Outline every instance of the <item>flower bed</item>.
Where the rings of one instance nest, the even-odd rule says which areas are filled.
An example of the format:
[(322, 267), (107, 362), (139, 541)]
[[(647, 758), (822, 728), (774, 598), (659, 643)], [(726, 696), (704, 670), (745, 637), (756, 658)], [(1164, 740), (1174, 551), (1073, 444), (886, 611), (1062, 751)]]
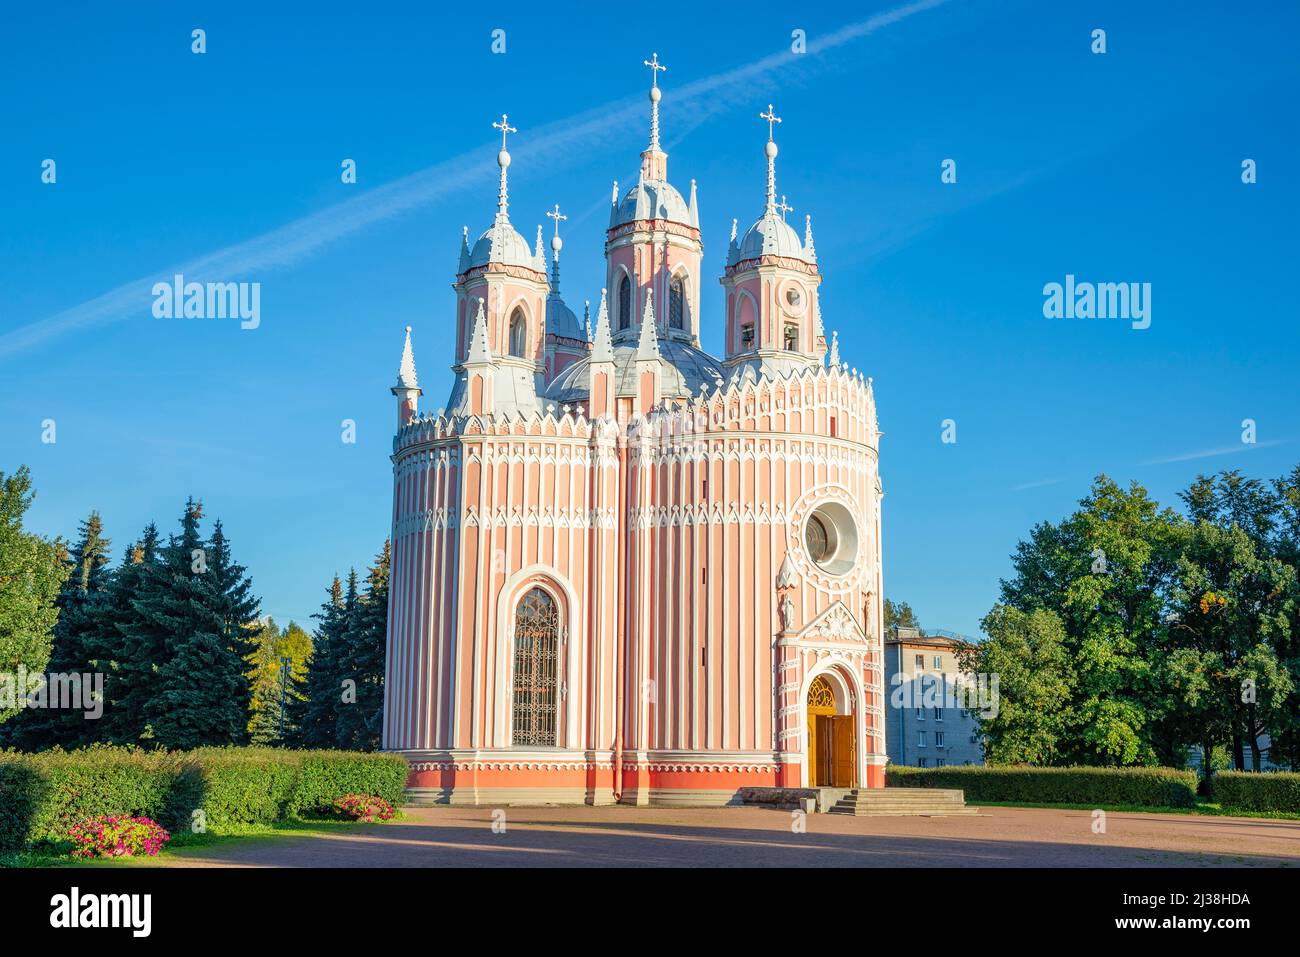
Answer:
[(383, 798), (371, 795), (349, 794), (336, 799), (332, 804), (339, 812), (352, 819), (369, 823), (390, 820), (396, 815), (391, 804)]
[(75, 846), (71, 853), (73, 857), (92, 858), (147, 856), (156, 856), (170, 838), (169, 833), (150, 818), (112, 815), (102, 815), (89, 818), (70, 828), (68, 836)]

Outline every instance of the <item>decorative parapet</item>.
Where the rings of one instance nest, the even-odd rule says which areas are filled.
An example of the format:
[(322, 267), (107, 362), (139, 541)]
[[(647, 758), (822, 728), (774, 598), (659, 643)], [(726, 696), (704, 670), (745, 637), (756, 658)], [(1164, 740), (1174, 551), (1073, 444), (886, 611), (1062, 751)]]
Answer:
[[(812, 425), (805, 420), (800, 432), (790, 434), (790, 440), (831, 438), (876, 450), (880, 436), (871, 380), (846, 364), (838, 367), (813, 367), (793, 370), (782, 376), (735, 375), (710, 393), (703, 393), (681, 404), (660, 404), (645, 416), (635, 415), (623, 423), (607, 418), (588, 420), (581, 408), (567, 405), (558, 411), (550, 405), (544, 413), (456, 416), (439, 413), (417, 415), (399, 429), (394, 439), (394, 453), (451, 439), (485, 436), (555, 437), (608, 442), (623, 436), (636, 447), (669, 449), (705, 438), (721, 437), (726, 433), (762, 431), (783, 432), (789, 429), (759, 428), (760, 419), (797, 413), (806, 416), (823, 412), (837, 416), (845, 433), (832, 436), (811, 431)], [(856, 426), (862, 427), (861, 440), (851, 437)]]

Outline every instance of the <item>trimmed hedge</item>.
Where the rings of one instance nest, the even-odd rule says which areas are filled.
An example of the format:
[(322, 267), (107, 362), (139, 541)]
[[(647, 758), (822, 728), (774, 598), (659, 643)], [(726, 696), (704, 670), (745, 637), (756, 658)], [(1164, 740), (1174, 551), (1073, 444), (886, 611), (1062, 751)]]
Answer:
[(1212, 780), (1212, 798), (1223, 807), (1266, 812), (1285, 812), (1300, 813), (1300, 773), (1280, 772), (1269, 772), (1219, 771), (1214, 774)]
[(1164, 768), (1104, 768), (1082, 767), (1046, 768), (1015, 766), (955, 766), (930, 769), (890, 765), (885, 774), (889, 787), (921, 787), (962, 789), (968, 801), (983, 802), (1046, 803), (1108, 805), (1138, 805), (1156, 807), (1195, 807), (1197, 779), (1195, 772)]
[(372, 794), (400, 806), (408, 769), (401, 755), (335, 751), (297, 751), (267, 748), (208, 748), (186, 753), (98, 745), (69, 753), (59, 749), (33, 754), (0, 751), (0, 848), (17, 848), (39, 841), (65, 841), (71, 827), (85, 818), (101, 815), (147, 816), (173, 831), (189, 830), (199, 810), (207, 827), (218, 829), (236, 824), (268, 823), (305, 814), (332, 813), (334, 799), (350, 793)]

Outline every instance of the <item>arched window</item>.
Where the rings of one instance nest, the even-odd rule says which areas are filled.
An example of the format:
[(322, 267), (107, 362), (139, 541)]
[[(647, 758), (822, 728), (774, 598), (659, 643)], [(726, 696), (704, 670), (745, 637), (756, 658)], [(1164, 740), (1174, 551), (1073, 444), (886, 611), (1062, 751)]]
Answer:
[(789, 351), (798, 351), (799, 347), (799, 326), (795, 323), (787, 323), (784, 326), (784, 348)]
[(517, 606), (515, 619), (512, 739), (512, 745), (555, 746), (557, 734), (556, 682), (559, 632), (559, 615), (554, 599), (544, 590), (534, 587), (525, 594)]
[(669, 327), (676, 329), (684, 329), (684, 283), (679, 275), (673, 277), (670, 283), (669, 310)]
[(631, 286), (629, 278), (624, 274), (620, 282), (618, 290), (618, 326), (619, 330), (630, 328), (632, 319), (631, 308)]
[(509, 355), (519, 357), (525, 357), (527, 352), (527, 324), (522, 307), (516, 307), (512, 314), (510, 325), (509, 344)]

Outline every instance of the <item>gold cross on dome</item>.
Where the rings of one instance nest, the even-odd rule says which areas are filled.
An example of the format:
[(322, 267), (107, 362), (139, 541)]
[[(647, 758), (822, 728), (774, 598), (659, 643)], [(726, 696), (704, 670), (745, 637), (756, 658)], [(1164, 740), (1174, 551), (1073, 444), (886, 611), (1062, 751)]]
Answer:
[(651, 60), (644, 60), (643, 64), (652, 69), (652, 86), (657, 87), (657, 73), (666, 71), (666, 66), (661, 65), (657, 58), (657, 52), (653, 52)]
[(558, 237), (558, 230), (559, 222), (563, 220), (567, 220), (567, 215), (561, 214), (559, 205), (556, 203), (553, 211), (548, 211), (544, 214), (555, 221), (555, 233)]
[(773, 109), (773, 105), (769, 104), (767, 112), (759, 114), (760, 118), (768, 122), (769, 126), (769, 142), (773, 139), (774, 124), (778, 124), (782, 121), (780, 117), (775, 116)]
[(500, 122), (495, 122), (492, 124), (493, 128), (501, 130), (502, 134), (502, 149), (506, 150), (506, 140), (507, 134), (517, 132), (517, 128), (508, 125), (508, 119), (507, 114), (503, 113)]

